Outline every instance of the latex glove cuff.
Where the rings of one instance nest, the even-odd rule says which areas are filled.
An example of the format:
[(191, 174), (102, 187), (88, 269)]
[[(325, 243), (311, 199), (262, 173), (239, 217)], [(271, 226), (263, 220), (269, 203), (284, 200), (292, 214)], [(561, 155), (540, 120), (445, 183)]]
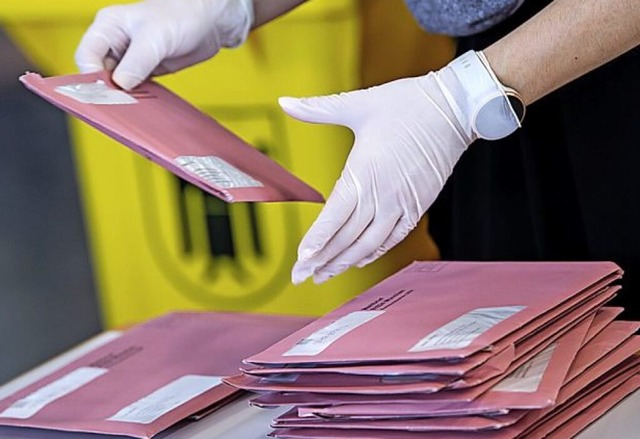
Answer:
[(449, 86), (447, 99), (462, 124), (464, 129), (470, 137), (494, 140), (508, 136), (521, 126), (525, 111), (525, 106), (518, 92), (504, 85), (499, 81), (482, 52), (469, 51), (454, 60), (440, 72), (440, 76), (453, 74), (455, 79), (449, 77), (448, 84), (455, 83), (454, 87)]

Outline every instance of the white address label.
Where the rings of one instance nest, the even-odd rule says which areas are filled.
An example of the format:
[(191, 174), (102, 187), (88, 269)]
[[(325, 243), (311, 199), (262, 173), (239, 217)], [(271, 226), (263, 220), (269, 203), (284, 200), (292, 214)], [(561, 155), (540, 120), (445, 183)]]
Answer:
[(174, 161), (188, 172), (197, 176), (203, 180), (213, 185), (227, 189), (234, 188), (263, 187), (262, 183), (219, 157), (211, 156), (179, 156)]
[(75, 370), (55, 381), (37, 390), (25, 397), (15, 402), (0, 414), (0, 417), (9, 418), (25, 419), (30, 418), (49, 404), (67, 395), (80, 388), (101, 376), (107, 373), (108, 369), (89, 367), (83, 367)]
[(430, 350), (447, 349), (458, 349), (466, 347), (473, 342), (473, 340), (487, 331), (497, 324), (512, 316), (526, 307), (522, 306), (505, 306), (501, 307), (478, 308), (463, 315), (450, 322), (426, 336), (411, 348), (408, 352), (422, 352)]
[(98, 80), (91, 83), (84, 83), (70, 84), (56, 87), (55, 91), (61, 94), (74, 99), (82, 103), (102, 105), (113, 105), (134, 104), (138, 102), (137, 100), (125, 92), (121, 90), (110, 88), (104, 81)]
[(296, 343), (293, 347), (283, 354), (283, 356), (312, 356), (317, 355), (323, 351), (340, 338), (356, 328), (368, 322), (384, 313), (384, 311), (357, 311), (348, 314), (340, 318), (329, 325), (319, 330)]
[(148, 424), (181, 405), (187, 402), (221, 383), (221, 378), (216, 376), (189, 375), (185, 375), (164, 386), (123, 408), (114, 415), (107, 419), (113, 421)]

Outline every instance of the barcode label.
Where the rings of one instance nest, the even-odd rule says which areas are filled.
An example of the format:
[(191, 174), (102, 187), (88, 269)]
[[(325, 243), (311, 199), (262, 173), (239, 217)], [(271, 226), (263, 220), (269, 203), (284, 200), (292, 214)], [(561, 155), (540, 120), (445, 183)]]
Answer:
[(524, 306), (505, 306), (503, 307), (479, 308), (461, 316), (431, 333), (422, 339), (411, 348), (408, 352), (421, 352), (430, 350), (447, 349), (458, 349), (466, 347), (470, 344), (478, 337), (496, 325), (507, 319), (525, 308)]
[(219, 157), (211, 156), (182, 156), (175, 159), (176, 163), (192, 174), (212, 185), (226, 189), (234, 188), (263, 187), (262, 183)]
[(165, 414), (205, 392), (210, 389), (221, 384), (221, 378), (216, 376), (189, 375), (185, 375), (164, 386), (123, 408), (114, 415), (107, 419), (111, 421), (126, 422), (144, 424), (149, 424)]
[(65, 96), (72, 98), (81, 103), (103, 105), (113, 105), (134, 104), (138, 102), (135, 98), (123, 91), (109, 87), (104, 81), (98, 80), (91, 83), (84, 83), (70, 84), (56, 87), (55, 91)]
[(65, 396), (80, 388), (101, 376), (107, 373), (108, 369), (89, 367), (83, 367), (75, 370), (55, 381), (35, 391), (29, 395), (17, 401), (1, 413), (0, 417), (5, 418), (9, 418), (26, 419), (31, 417), (48, 405), (56, 400)]
[(297, 342), (293, 347), (283, 354), (283, 356), (311, 356), (319, 354), (340, 338), (356, 328), (368, 322), (384, 313), (384, 311), (355, 311), (344, 316), (327, 326), (319, 330), (307, 337)]

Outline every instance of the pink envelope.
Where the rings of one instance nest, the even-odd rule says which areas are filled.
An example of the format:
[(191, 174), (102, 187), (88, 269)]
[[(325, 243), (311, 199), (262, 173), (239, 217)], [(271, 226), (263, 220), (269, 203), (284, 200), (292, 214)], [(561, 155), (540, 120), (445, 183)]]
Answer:
[[(475, 400), (467, 404), (460, 403), (456, 408), (446, 404), (435, 405), (427, 403), (421, 404), (408, 404), (404, 406), (397, 404), (392, 407), (395, 415), (400, 416), (404, 407), (406, 417), (434, 412), (440, 407), (446, 410), (457, 409), (458, 414), (473, 414), (476, 408), (483, 410), (491, 408), (493, 412), (499, 413), (504, 409), (526, 409), (547, 407), (553, 405), (571, 364), (571, 360), (575, 357), (588, 330), (588, 324), (586, 322), (565, 335), (531, 360), (509, 374)], [(371, 404), (365, 407), (369, 414), (390, 415), (386, 404)], [(316, 414), (322, 416), (334, 414), (346, 414), (339, 405), (318, 410)], [(350, 406), (350, 410), (359, 410), (359, 414), (363, 414), (363, 409), (356, 406)]]
[(423, 377), (419, 376), (401, 377), (373, 377), (356, 375), (332, 374), (311, 374), (287, 375), (280, 380), (276, 378), (271, 379), (255, 377), (242, 374), (225, 378), (224, 382), (229, 385), (240, 389), (261, 392), (273, 391), (329, 393), (338, 393), (368, 395), (376, 395), (410, 393), (428, 393), (437, 392), (445, 388), (452, 381), (452, 377)]
[(360, 420), (338, 419), (329, 420), (314, 418), (299, 418), (294, 409), (275, 419), (270, 427), (277, 428), (314, 428), (355, 429), (388, 431), (392, 430), (420, 432), (447, 431), (454, 431), (458, 432), (469, 431), (495, 430), (511, 426), (523, 417), (527, 413), (524, 411), (513, 411), (504, 415), (488, 417), (480, 416), (447, 417), (429, 418), (412, 418), (377, 420)]
[[(454, 410), (458, 406), (464, 407), (486, 392), (499, 381), (498, 377), (474, 387), (437, 393), (421, 394), (401, 394), (379, 395), (373, 400), (366, 396), (358, 395), (322, 393), (269, 392), (256, 397), (251, 400), (252, 404), (259, 407), (272, 407), (287, 405), (321, 407), (348, 404), (419, 404), (432, 405), (434, 410), (442, 405)], [(533, 343), (533, 338), (527, 341), (533, 345), (515, 361), (510, 365), (505, 374), (512, 372), (526, 363), (560, 337), (581, 324), (588, 326), (590, 317), (582, 315), (585, 309), (590, 309), (592, 305), (586, 304), (568, 315), (571, 325), (561, 322), (546, 328), (537, 335), (543, 339), (537, 344)]]
[[(502, 374), (508, 369), (514, 356), (514, 348), (510, 346), (497, 353), (481, 366), (471, 370), (468, 374), (462, 377), (426, 373), (421, 375), (414, 374), (406, 374), (402, 367), (414, 371), (411, 364), (406, 365), (398, 364), (388, 365), (392, 372), (398, 371), (397, 373), (369, 375), (343, 373), (342, 371), (334, 373), (327, 372), (317, 373), (317, 369), (302, 369), (304, 372), (294, 373), (289, 372), (278, 374), (261, 375), (255, 376), (249, 375), (260, 383), (268, 384), (268, 379), (273, 378), (277, 381), (281, 381), (289, 377), (292, 382), (299, 383), (303, 386), (297, 378), (303, 375), (309, 379), (304, 383), (321, 384), (333, 381), (337, 378), (341, 382), (352, 379), (363, 385), (368, 382), (373, 386), (377, 387), (382, 383), (402, 382), (408, 384), (418, 379), (420, 383), (415, 389), (420, 392), (422, 382), (426, 380), (446, 381), (450, 388), (464, 388), (478, 385)], [(293, 391), (294, 387), (288, 387), (286, 391)], [(305, 387), (301, 387), (300, 391), (304, 391)], [(431, 391), (430, 387), (427, 391)]]
[[(458, 403), (440, 404), (416, 401), (412, 402), (377, 404), (343, 404), (320, 407), (308, 406), (298, 408), (299, 416), (343, 417), (348, 416), (369, 417), (394, 416), (414, 416), (428, 413), (434, 416), (452, 415), (464, 415), (490, 413), (503, 413), (512, 407), (500, 398), (491, 395), (491, 390), (470, 403)], [(588, 345), (582, 348), (576, 357), (557, 397), (557, 404), (564, 402), (579, 391), (613, 370), (640, 349), (640, 337), (636, 336), (626, 342), (618, 349), (612, 351), (601, 346), (607, 346), (606, 340), (610, 339), (608, 346), (618, 343), (617, 339), (626, 332), (620, 327), (602, 333), (599, 340), (592, 340), (602, 347), (586, 349)], [(634, 326), (629, 322), (625, 322), (627, 332)], [(587, 366), (591, 367), (588, 374), (583, 374)], [(580, 371), (578, 379), (573, 380), (576, 376), (576, 370)]]
[[(352, 364), (342, 366), (338, 365), (308, 364), (298, 366), (272, 367), (263, 367), (252, 365), (243, 365), (240, 370), (250, 375), (263, 376), (285, 373), (303, 373), (311, 371), (315, 373), (342, 373), (352, 375), (416, 375), (425, 374), (462, 376), (486, 363), (490, 359), (495, 357), (496, 352), (483, 351), (474, 354), (467, 358), (461, 360), (421, 361), (402, 363)], [(512, 346), (508, 346), (505, 350), (515, 354)], [(509, 365), (512, 360), (504, 368)]]
[[(283, 405), (309, 406), (313, 408), (349, 404), (363, 404), (367, 405), (388, 404), (421, 404), (434, 410), (443, 407), (449, 409), (468, 408), (470, 403), (485, 393), (500, 381), (498, 377), (474, 387), (429, 393), (392, 393), (388, 394), (380, 393), (373, 399), (365, 394), (348, 394), (343, 391), (337, 392), (311, 392), (298, 393), (289, 391), (293, 387), (283, 384), (277, 387), (283, 390), (275, 390), (275, 386), (271, 387), (270, 393), (263, 394), (251, 400), (252, 404), (259, 407), (271, 407)], [(246, 377), (234, 376), (226, 380), (232, 380), (231, 384), (248, 390), (265, 391), (264, 386)], [(551, 339), (511, 365), (505, 374), (509, 374), (525, 364), (556, 340)], [(584, 321), (582, 331), (587, 329), (589, 321)], [(504, 407), (492, 407), (492, 411), (500, 410)]]
[(640, 362), (636, 359), (631, 358), (623, 364), (611, 370), (610, 374), (591, 381), (585, 388), (581, 389), (579, 393), (553, 407), (544, 410), (531, 412), (515, 425), (503, 430), (504, 436), (500, 436), (496, 439), (519, 437), (531, 437), (530, 432), (538, 430), (538, 432), (551, 431), (571, 417), (571, 413), (576, 413), (576, 409), (580, 410), (598, 400), (601, 396), (637, 375), (640, 371)]
[(227, 202), (246, 201), (277, 201), (296, 200), (322, 202), (323, 198), (319, 193), (291, 174), (279, 164), (246, 143), (208, 116), (162, 86), (152, 81), (147, 81), (131, 92), (126, 92), (113, 85), (107, 72), (44, 78), (34, 73), (27, 73), (20, 78), (26, 87), (56, 106), (86, 122), (124, 145), (205, 191)]
[[(466, 432), (462, 431), (452, 432), (423, 432), (401, 431), (368, 430), (356, 429), (345, 430), (337, 429), (305, 428), (299, 428), (279, 429), (271, 433), (272, 437), (287, 439), (462, 439), (466, 438), (481, 439), (503, 439), (524, 438), (529, 439), (538, 436), (531, 436), (528, 432), (523, 434), (526, 429), (518, 426), (521, 422), (526, 422), (526, 417), (513, 426), (495, 431), (482, 431)], [(610, 410), (616, 403), (640, 387), (640, 383), (636, 382), (636, 377), (630, 379), (626, 377), (620, 377), (620, 380), (630, 384), (622, 386), (619, 394), (615, 389), (611, 395), (611, 399), (605, 401), (607, 395), (601, 400), (603, 404), (592, 406), (597, 408), (593, 411), (583, 411), (584, 415), (590, 418), (596, 418)], [(578, 425), (566, 430), (563, 435), (556, 429), (554, 437), (561, 439), (570, 437), (588, 426), (582, 421), (577, 419)], [(566, 425), (571, 425), (570, 419), (576, 419), (575, 415), (570, 417)], [(588, 404), (585, 400), (579, 404)], [(616, 386), (615, 382), (612, 386)], [(579, 428), (576, 432), (575, 428)]]
[(503, 376), (509, 369), (513, 362), (515, 354), (515, 348), (509, 345), (507, 348), (500, 351), (491, 359), (481, 366), (477, 368), (473, 369), (463, 376), (458, 378), (447, 386), (447, 389), (462, 389), (477, 386), (487, 382), (492, 379)]
[[(556, 401), (574, 360), (589, 329), (588, 325), (582, 324), (552, 344), (528, 363), (522, 366), (511, 374), (511, 378), (503, 380), (479, 398), (478, 403), (496, 407), (515, 409), (537, 409), (552, 406)], [(552, 349), (552, 355), (545, 367), (541, 376), (538, 375), (538, 383), (535, 392), (522, 392), (528, 381), (520, 382), (523, 373), (529, 374), (534, 366), (546, 357), (544, 353)]]
[(567, 382), (578, 376), (597, 361), (614, 351), (635, 334), (640, 327), (640, 322), (614, 321), (608, 325), (589, 342), (582, 347), (573, 363), (567, 378)]
[(397, 431), (373, 430), (358, 430), (354, 429), (348, 430), (330, 429), (294, 428), (286, 429), (282, 428), (274, 431), (268, 436), (281, 439), (384, 439), (445, 439), (476, 438), (479, 432), (419, 432)]
[(515, 352), (516, 359), (512, 363), (506, 373), (510, 372), (519, 367), (544, 350), (554, 341), (571, 331), (578, 326), (590, 325), (594, 317), (595, 310), (615, 296), (616, 287), (612, 287), (607, 290), (608, 294), (601, 294), (582, 304), (564, 316), (562, 320), (552, 322), (545, 325), (544, 329), (535, 331), (535, 333), (527, 338), (516, 343)]
[[(339, 429), (297, 428), (283, 429), (274, 430), (269, 436), (271, 437), (285, 439), (507, 439), (503, 436), (498, 438), (494, 432), (480, 431), (447, 431), (425, 432), (390, 430), (371, 430), (351, 429), (347, 430)], [(503, 429), (497, 431), (500, 433)]]
[(264, 348), (308, 323), (310, 318), (226, 313), (173, 313), (132, 328), (116, 339), (88, 353), (70, 364), (0, 401), (0, 425), (126, 435), (141, 438), (148, 438), (195, 413), (234, 395), (238, 391), (220, 382), (222, 377), (236, 372), (243, 358)]
[(634, 376), (597, 399), (593, 402), (588, 400), (577, 402), (568, 410), (550, 422), (544, 430), (534, 430), (527, 437), (535, 438), (544, 437), (545, 431), (549, 430), (550, 437), (559, 438), (557, 439), (573, 437), (604, 415), (624, 399), (639, 389), (640, 389), (640, 375)]
[[(305, 364), (298, 367), (294, 365), (287, 365), (283, 367), (263, 367), (252, 365), (244, 365), (241, 370), (249, 375), (262, 376), (285, 373), (305, 373), (311, 370), (315, 373), (341, 373), (359, 375), (388, 375), (392, 374), (403, 375), (413, 375), (429, 373), (437, 375), (450, 375), (461, 376), (478, 367), (494, 356), (494, 352), (479, 352), (465, 359), (457, 361), (430, 361), (406, 363), (357, 364), (340, 366), (339, 365)], [(585, 343), (597, 334), (618, 315), (622, 312), (623, 308), (619, 307), (604, 307), (599, 309), (585, 339)], [(526, 346), (520, 345), (521, 355), (526, 353)], [(567, 319), (574, 319), (575, 313)]]
[[(472, 370), (470, 376), (462, 379), (448, 376), (371, 376), (324, 373), (284, 374), (272, 378), (241, 374), (225, 378), (227, 384), (241, 389), (259, 392), (292, 392), (326, 394), (340, 393), (340, 398), (356, 395), (374, 395), (382, 402), (387, 398), (399, 398), (406, 394), (415, 394), (419, 398), (433, 398), (439, 401), (462, 400), (472, 400), (488, 390), (500, 380), (503, 373), (507, 374), (519, 367), (553, 341), (549, 339), (543, 347), (509, 365), (505, 372), (501, 372), (503, 363), (508, 362), (513, 356), (513, 348), (503, 349), (491, 360), (486, 363), (487, 367), (476, 374)], [(583, 326), (586, 330), (589, 322), (585, 322)], [(571, 325), (566, 327), (567, 331), (572, 329)], [(493, 363), (499, 366), (493, 369)], [(254, 400), (254, 405), (261, 405)]]
[(449, 439), (474, 438), (483, 437), (481, 432), (420, 432), (398, 431), (372, 430), (358, 430), (354, 429), (348, 430), (332, 429), (292, 428), (290, 429), (280, 429), (276, 430), (269, 435), (272, 437), (282, 439)]
[[(417, 434), (412, 432), (386, 431), (372, 431), (354, 430), (342, 431), (338, 429), (304, 429), (298, 428), (277, 430), (272, 436), (281, 438), (332, 439), (344, 438), (393, 439), (411, 439), (416, 438), (447, 439), (472, 437), (479, 439), (503, 439), (519, 437), (527, 438), (536, 437), (529, 434), (528, 428), (533, 424), (545, 426), (544, 420), (540, 421), (540, 413), (554, 413), (558, 407), (562, 408), (563, 401), (559, 405), (540, 411), (531, 411), (532, 419), (528, 415), (513, 426), (501, 430), (490, 432), (477, 432), (469, 434), (463, 432), (451, 433), (442, 432)], [(589, 405), (589, 400), (585, 398), (590, 394), (598, 394), (600, 388), (609, 389), (617, 382), (624, 381), (640, 371), (640, 361), (631, 356), (640, 349), (638, 342), (638, 337), (634, 337), (626, 342), (626, 354), (617, 355), (618, 358), (611, 358), (611, 354), (617, 354), (616, 350), (596, 363), (597, 367), (592, 371), (591, 377), (583, 373), (584, 382), (576, 382), (575, 389), (579, 390), (587, 386), (587, 391), (582, 392), (582, 396), (576, 397), (580, 404)], [(562, 438), (571, 437), (587, 425), (583, 422), (574, 427), (570, 421), (562, 424), (577, 429), (573, 430), (556, 430), (554, 437)], [(596, 410), (583, 413), (593, 419), (600, 416), (622, 398), (617, 398), (604, 405), (600, 411)], [(559, 399), (569, 396), (564, 386)], [(624, 363), (620, 365), (621, 359), (628, 358)], [(632, 388), (637, 389), (639, 385)]]
[(532, 322), (522, 327), (495, 343), (494, 348), (499, 349), (507, 345), (514, 344), (516, 349), (515, 354), (516, 358), (513, 363), (516, 367), (526, 361), (546, 347), (550, 342), (567, 332), (588, 316), (592, 320), (596, 311), (613, 298), (619, 290), (620, 286), (603, 286), (608, 281), (601, 281), (584, 291), (582, 295), (574, 297), (551, 311), (539, 316)]
[(584, 342), (585, 344), (587, 343), (598, 334), (622, 312), (625, 309), (621, 307), (602, 307), (596, 314), (595, 318), (587, 335)]
[[(384, 397), (398, 398), (401, 394), (419, 393), (418, 398), (433, 399), (442, 402), (450, 401), (473, 400), (494, 386), (501, 378), (499, 370), (488, 367), (474, 375), (473, 370), (469, 376), (453, 380), (451, 377), (441, 376), (426, 377), (410, 376), (400, 376), (395, 379), (393, 377), (352, 375), (324, 373), (284, 374), (273, 378), (249, 376), (242, 374), (224, 379), (227, 384), (243, 389), (259, 392), (292, 392), (339, 393), (343, 396), (350, 394), (375, 395)], [(509, 366), (505, 373), (509, 374), (538, 354), (556, 339), (573, 330), (579, 336), (570, 339), (571, 348), (564, 352), (577, 352), (588, 329), (592, 319), (582, 316), (583, 320), (572, 320), (572, 325), (551, 326), (539, 334), (545, 337), (545, 342), (538, 345)], [(486, 365), (496, 364), (500, 365), (512, 358), (512, 348), (502, 351)], [(385, 399), (378, 399), (381, 404)], [(548, 337), (547, 331), (553, 335)], [(580, 327), (575, 330), (574, 325)], [(448, 389), (453, 391), (442, 392)]]
[(466, 405), (491, 388), (496, 383), (492, 381), (473, 388), (434, 393), (414, 393), (379, 395), (373, 401), (369, 396), (357, 394), (317, 393), (272, 392), (259, 395), (251, 400), (252, 405), (266, 408), (287, 405), (318, 407), (323, 407), (335, 405), (353, 404), (429, 404), (437, 407), (458, 404)]
[(597, 380), (607, 379), (607, 375), (613, 375), (615, 371), (620, 371), (633, 366), (637, 361), (635, 354), (640, 351), (640, 336), (634, 336), (611, 352), (596, 361), (576, 376), (567, 381), (561, 390), (559, 397), (559, 402), (564, 402), (571, 398), (583, 389), (587, 387)]
[[(487, 399), (490, 405), (500, 407), (500, 401), (510, 402), (527, 408), (536, 407), (545, 407), (553, 404), (573, 359), (580, 348), (582, 342), (588, 331), (590, 321), (586, 321), (574, 330), (565, 335), (536, 357), (532, 361), (505, 378), (482, 397)], [(389, 415), (385, 404), (379, 404), (368, 405), (369, 414)], [(510, 411), (511, 416), (502, 420), (510, 419), (509, 423), (499, 424), (502, 428), (512, 424), (526, 413), (515, 411)], [(419, 409), (406, 416), (415, 416), (428, 413), (428, 409), (423, 410)], [(331, 407), (314, 414), (320, 415), (331, 414)], [(425, 420), (423, 428), (432, 430), (436, 427), (428, 427), (429, 423)], [(400, 413), (397, 419), (391, 419), (395, 421), (405, 420)], [(443, 430), (445, 421), (437, 421)], [(481, 429), (480, 424), (473, 423), (474, 428)], [(367, 428), (355, 426), (351, 423), (349, 428)], [(278, 426), (287, 427), (292, 427), (291, 423)], [(304, 424), (310, 427), (314, 426), (313, 422)], [(460, 421), (458, 425), (460, 430), (464, 422)], [(331, 428), (331, 424), (325, 423), (325, 428)], [(372, 400), (378, 399), (378, 396), (370, 396)], [(302, 411), (300, 419), (306, 419)], [(498, 422), (491, 428), (498, 428)], [(402, 424), (392, 424), (397, 427)]]
[(432, 360), (467, 357), (483, 349), (490, 349), (492, 345), (532, 321), (577, 296), (604, 279), (611, 281), (619, 276), (620, 270), (615, 264), (608, 262), (548, 263), (428, 262), (416, 262), (332, 312), (260, 353), (247, 359), (249, 363), (265, 365), (317, 363), (360, 363), (364, 362)]
[(546, 313), (536, 320), (537, 326), (528, 325), (518, 330), (504, 339), (499, 341), (495, 346), (501, 346), (504, 344), (516, 343), (516, 358), (527, 352), (539, 344), (541, 339), (549, 338), (553, 334), (559, 332), (557, 328), (573, 324), (577, 320), (588, 314), (593, 314), (605, 304), (616, 296), (621, 287), (618, 286), (609, 286), (611, 287), (598, 288), (594, 293), (576, 302), (575, 298), (550, 312)]
[(528, 437), (528, 431), (545, 424), (547, 420), (560, 413), (576, 401), (585, 398), (595, 399), (601, 391), (626, 380), (640, 371), (640, 361), (632, 355), (622, 362), (616, 361), (610, 361), (606, 356), (603, 360), (609, 365), (590, 374), (582, 373), (580, 382), (574, 380), (562, 388), (556, 405), (542, 410), (532, 410), (520, 421), (514, 425), (503, 430), (498, 434), (494, 435), (490, 439), (505, 439), (519, 437)]

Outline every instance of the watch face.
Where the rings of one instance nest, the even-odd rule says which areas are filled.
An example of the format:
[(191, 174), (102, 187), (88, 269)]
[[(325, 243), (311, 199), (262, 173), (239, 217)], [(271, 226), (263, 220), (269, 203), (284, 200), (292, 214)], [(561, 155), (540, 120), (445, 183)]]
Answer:
[[(507, 136), (516, 130), (520, 125), (519, 115), (516, 109), (512, 107), (509, 100), (502, 94), (498, 94), (488, 98), (479, 108), (474, 117), (473, 124), (475, 131), (480, 138), (491, 140), (501, 139)], [(523, 112), (524, 108), (520, 100), (521, 109)]]

